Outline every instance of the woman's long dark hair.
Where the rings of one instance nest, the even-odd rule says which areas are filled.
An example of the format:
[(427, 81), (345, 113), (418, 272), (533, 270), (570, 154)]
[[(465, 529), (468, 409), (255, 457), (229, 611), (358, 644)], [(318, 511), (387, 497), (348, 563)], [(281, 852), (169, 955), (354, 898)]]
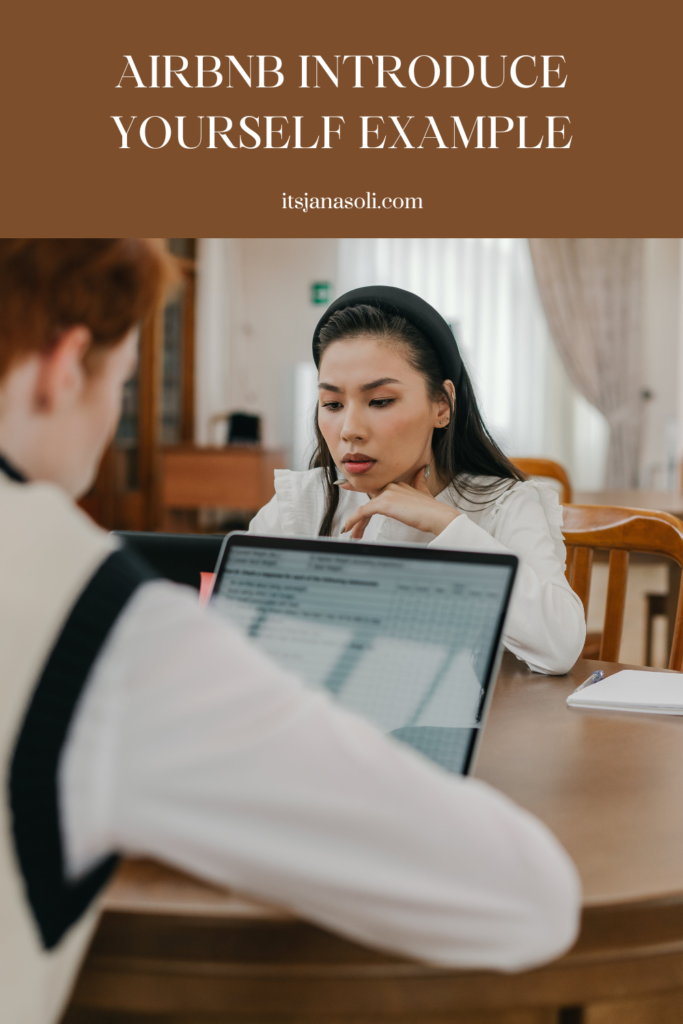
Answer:
[[(451, 413), (448, 425), (434, 429), (432, 441), (435, 469), (440, 479), (448, 481), (461, 495), (466, 479), (473, 476), (490, 476), (498, 479), (489, 484), (475, 484), (469, 481), (467, 487), (468, 496), (480, 494), (485, 504), (500, 493), (500, 480), (508, 480), (510, 485), (526, 478), (501, 451), (484, 424), (468, 374), (463, 366), (453, 402), (443, 383), (443, 371), (433, 348), (422, 333), (403, 316), (389, 314), (371, 305), (357, 305), (340, 310), (333, 314), (319, 332), (318, 365), (327, 347), (337, 341), (363, 336), (400, 344), (405, 348), (408, 363), (424, 377), (430, 401), (437, 401), (445, 397), (449, 404)], [(310, 468), (322, 468), (326, 490), (326, 505), (318, 536), (330, 536), (333, 522), (339, 503), (339, 489), (333, 484), (338, 478), (337, 468), (319, 427), (317, 407), (314, 422), (317, 447), (310, 461)]]

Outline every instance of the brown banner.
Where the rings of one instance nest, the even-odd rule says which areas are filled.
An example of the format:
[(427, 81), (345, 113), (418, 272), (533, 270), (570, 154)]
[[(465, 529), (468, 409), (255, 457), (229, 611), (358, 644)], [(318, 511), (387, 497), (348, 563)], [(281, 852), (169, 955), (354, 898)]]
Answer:
[[(548, 0), (386, 3), (345, 0), (337, 4), (158, 0), (66, 1), (15, 5), (4, 17), (2, 235), (144, 234), (166, 236), (440, 236), (452, 235), (601, 236), (682, 234), (679, 47), (682, 8), (670, 0), (639, 4), (583, 0), (557, 4)], [(302, 55), (308, 58), (302, 89)]]

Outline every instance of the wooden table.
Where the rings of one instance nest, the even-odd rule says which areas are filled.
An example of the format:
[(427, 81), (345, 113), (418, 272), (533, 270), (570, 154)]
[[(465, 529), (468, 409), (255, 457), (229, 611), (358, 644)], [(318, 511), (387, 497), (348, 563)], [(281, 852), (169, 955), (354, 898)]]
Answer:
[[(577, 863), (585, 891), (581, 936), (572, 952), (549, 966), (519, 975), (435, 969), (363, 948), (283, 912), (207, 886), (147, 862), (124, 863), (106, 899), (105, 912), (78, 981), (64, 1024), (312, 1024), (532, 1024), (679, 1024), (683, 978), (683, 720), (664, 716), (591, 712), (566, 708), (565, 696), (599, 664), (580, 661), (567, 677), (533, 675), (509, 653), (505, 655), (475, 773), (530, 809), (553, 829)], [(608, 675), (620, 666), (603, 665)]]
[(641, 489), (622, 489), (620, 490), (605, 490), (590, 492), (579, 492), (574, 494), (573, 503), (578, 504), (593, 504), (610, 505), (664, 511), (683, 519), (683, 493)]

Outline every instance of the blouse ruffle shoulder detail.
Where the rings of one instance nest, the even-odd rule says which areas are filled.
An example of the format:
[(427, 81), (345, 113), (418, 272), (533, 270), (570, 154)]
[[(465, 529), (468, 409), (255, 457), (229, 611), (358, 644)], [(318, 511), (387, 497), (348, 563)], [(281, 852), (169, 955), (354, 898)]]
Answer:
[(325, 491), (322, 468), (303, 471), (283, 470), (275, 470), (274, 476), (277, 505), (283, 529), (286, 535), (301, 536), (310, 536), (314, 524), (319, 524), (322, 519), (325, 505)]

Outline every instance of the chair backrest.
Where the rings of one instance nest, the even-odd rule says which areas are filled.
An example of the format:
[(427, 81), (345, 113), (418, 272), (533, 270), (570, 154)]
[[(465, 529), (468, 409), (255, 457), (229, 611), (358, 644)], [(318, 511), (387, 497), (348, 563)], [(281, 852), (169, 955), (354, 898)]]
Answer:
[(567, 504), (572, 501), (572, 487), (568, 474), (562, 465), (554, 460), (542, 458), (513, 458), (512, 462), (515, 466), (528, 476), (533, 476), (550, 478), (559, 481), (562, 485), (561, 504)]
[[(618, 661), (623, 625), (629, 557), (631, 551), (650, 553), (669, 558), (683, 568), (683, 522), (668, 513), (649, 510), (609, 506), (565, 505), (563, 532), (568, 551), (567, 577), (573, 589), (578, 595), (587, 611), (592, 569), (593, 551), (597, 549), (610, 550), (607, 598), (603, 631), (599, 657), (606, 661)], [(679, 594), (673, 640), (668, 668), (680, 671), (683, 664), (683, 582)]]

